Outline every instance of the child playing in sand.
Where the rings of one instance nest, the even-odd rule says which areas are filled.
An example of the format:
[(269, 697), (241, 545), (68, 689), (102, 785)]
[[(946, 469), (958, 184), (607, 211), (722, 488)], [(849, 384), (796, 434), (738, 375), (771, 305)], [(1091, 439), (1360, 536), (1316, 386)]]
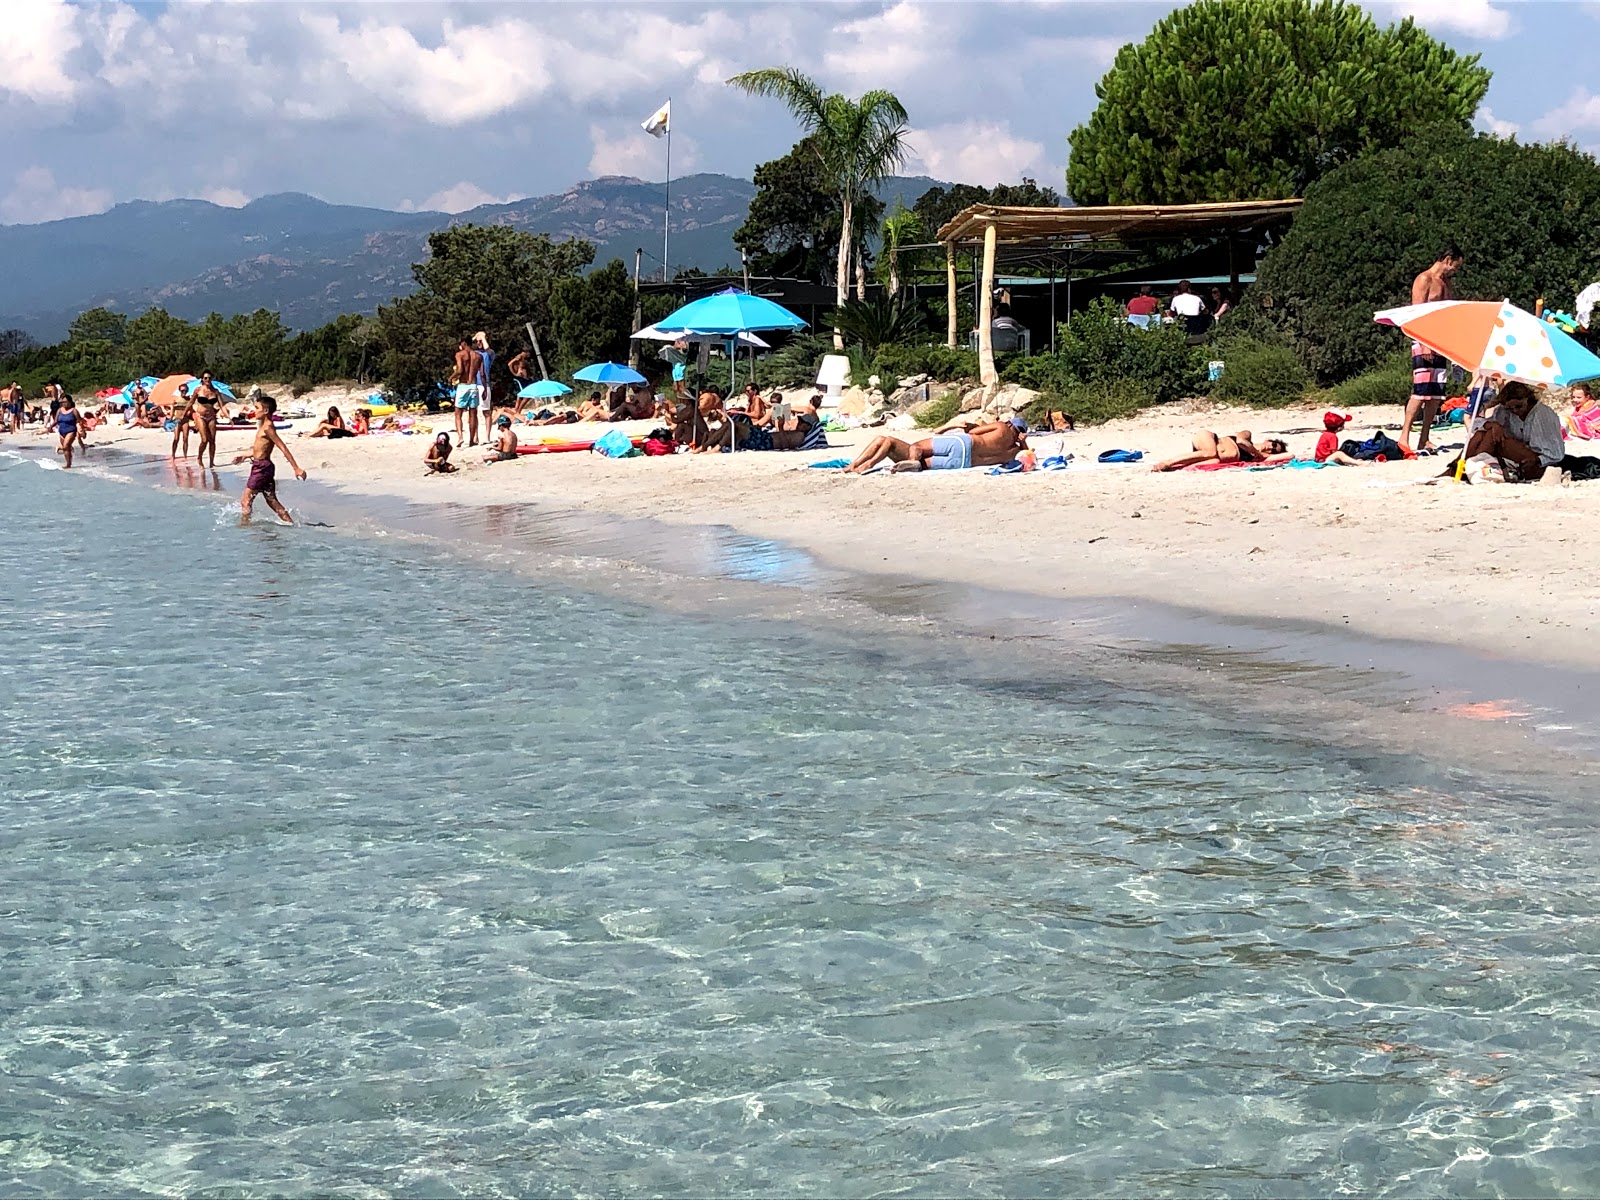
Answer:
[(449, 460), (452, 447), (449, 433), (440, 432), (428, 449), (424, 461), (428, 473), (452, 473), (458, 469)]

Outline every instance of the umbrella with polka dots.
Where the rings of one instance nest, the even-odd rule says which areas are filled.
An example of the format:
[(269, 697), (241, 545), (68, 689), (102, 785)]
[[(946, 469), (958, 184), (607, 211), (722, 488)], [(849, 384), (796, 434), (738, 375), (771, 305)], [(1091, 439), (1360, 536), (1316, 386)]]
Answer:
[(1475, 374), (1521, 380), (1531, 384), (1560, 386), (1600, 376), (1600, 358), (1552, 323), (1540, 319), (1507, 301), (1458, 301), (1452, 300), (1405, 306), (1375, 313), (1376, 322), (1398, 328), (1416, 341)]

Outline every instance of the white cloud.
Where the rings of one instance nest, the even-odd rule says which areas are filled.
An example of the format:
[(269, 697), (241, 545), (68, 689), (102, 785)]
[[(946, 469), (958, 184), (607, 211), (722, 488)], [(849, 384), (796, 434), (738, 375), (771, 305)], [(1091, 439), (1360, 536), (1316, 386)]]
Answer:
[(1543, 115), (1534, 122), (1532, 128), (1539, 135), (1546, 138), (1573, 138), (1580, 132), (1600, 129), (1600, 97), (1586, 88), (1576, 88), (1563, 104)]
[(1422, 27), (1435, 34), (1448, 31), (1488, 40), (1503, 40), (1514, 31), (1514, 20), (1510, 11), (1487, 0), (1397, 0), (1384, 6), (1396, 16), (1410, 16)]
[(219, 206), (231, 208), (240, 208), (248, 204), (251, 198), (248, 194), (236, 188), (228, 187), (214, 187), (201, 192), (199, 197)]
[[(927, 7), (902, 0), (875, 15), (837, 26), (827, 38), (828, 47), (822, 57), (822, 70), (829, 78), (843, 76), (855, 86), (894, 88), (927, 68), (939, 51), (949, 53), (960, 42), (946, 31), (931, 30)], [(953, 5), (941, 14), (945, 20), (962, 15)]]
[(908, 139), (913, 151), (905, 167), (907, 173), (918, 173), (949, 181), (992, 185), (999, 182), (1017, 182), (1024, 174), (1037, 178), (1052, 174), (1045, 161), (1043, 143), (1014, 135), (1007, 124), (1002, 122), (965, 121), (911, 131)]
[(77, 94), (78, 84), (66, 60), (82, 43), (74, 7), (63, 0), (9, 0), (6, 9), (4, 36), (0, 38), (0, 94), (10, 92), (37, 103), (56, 104), (71, 102)]
[(1483, 104), (1476, 113), (1474, 121), (1477, 128), (1500, 137), (1513, 137), (1519, 133), (1520, 127), (1517, 123), (1497, 117), (1489, 106)]
[(501, 196), (493, 194), (469, 181), (462, 181), (434, 193), (418, 204), (407, 201), (400, 205), (401, 211), (428, 211), (458, 213), (488, 204), (506, 204), (519, 197), (509, 195)]
[(49, 167), (31, 166), (18, 175), (12, 188), (0, 201), (0, 223), (35, 223), (103, 212), (112, 206), (112, 193), (106, 189), (82, 188), (59, 185)]
[[(590, 124), (590, 136), (593, 149), (587, 169), (592, 176), (623, 175), (652, 180), (665, 177), (665, 150), (661, 141), (645, 133), (637, 122), (629, 122), (616, 129), (596, 123)], [(697, 142), (676, 131), (673, 136), (673, 174), (680, 177), (697, 169), (700, 159)]]

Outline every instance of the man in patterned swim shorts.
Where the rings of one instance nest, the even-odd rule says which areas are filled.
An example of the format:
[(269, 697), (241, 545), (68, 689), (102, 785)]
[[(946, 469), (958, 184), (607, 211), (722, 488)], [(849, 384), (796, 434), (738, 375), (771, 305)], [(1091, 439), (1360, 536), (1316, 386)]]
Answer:
[[(1420, 420), (1417, 451), (1431, 450), (1430, 435), (1432, 426), (1447, 392), (1449, 361), (1415, 340), (1411, 347), (1412, 385), (1399, 441), (1408, 445), (1413, 424)], [(1455, 299), (1452, 278), (1465, 261), (1461, 252), (1454, 244), (1446, 246), (1431, 266), (1416, 277), (1412, 290), (1412, 304), (1419, 304)]]

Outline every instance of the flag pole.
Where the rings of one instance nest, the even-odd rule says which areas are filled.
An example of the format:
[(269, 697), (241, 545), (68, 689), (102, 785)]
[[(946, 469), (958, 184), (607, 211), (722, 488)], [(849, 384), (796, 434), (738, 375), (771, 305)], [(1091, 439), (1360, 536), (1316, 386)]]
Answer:
[(670, 114), (670, 96), (666, 105), (669, 114), (666, 126), (666, 173), (663, 230), (663, 284), (670, 281), (668, 246), (670, 223), (671, 143), (671, 132), (672, 122)]

